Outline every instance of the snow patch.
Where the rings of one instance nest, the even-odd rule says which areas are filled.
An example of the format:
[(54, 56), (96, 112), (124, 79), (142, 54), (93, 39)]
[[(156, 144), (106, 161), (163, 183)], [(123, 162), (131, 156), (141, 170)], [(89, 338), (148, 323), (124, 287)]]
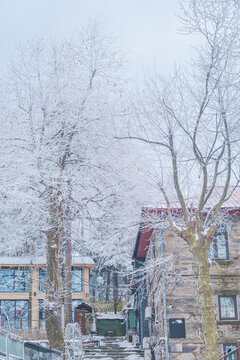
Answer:
[(124, 320), (125, 318), (124, 314), (121, 312), (116, 313), (116, 314), (113, 312), (109, 312), (105, 313), (96, 313), (97, 320), (98, 319), (117, 319)]

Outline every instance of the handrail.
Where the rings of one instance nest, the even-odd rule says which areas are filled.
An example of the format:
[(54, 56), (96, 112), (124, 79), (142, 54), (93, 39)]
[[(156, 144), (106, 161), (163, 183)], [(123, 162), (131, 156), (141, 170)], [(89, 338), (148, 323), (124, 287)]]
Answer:
[(226, 359), (227, 359), (227, 357), (233, 354), (238, 352), (238, 348), (235, 349), (221, 357), (219, 360)]

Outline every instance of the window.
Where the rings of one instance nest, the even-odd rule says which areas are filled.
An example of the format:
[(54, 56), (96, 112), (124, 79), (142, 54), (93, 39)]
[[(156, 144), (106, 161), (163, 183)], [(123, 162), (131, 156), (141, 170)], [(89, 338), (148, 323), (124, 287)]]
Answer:
[(208, 249), (209, 258), (213, 260), (227, 260), (229, 259), (228, 242), (227, 232), (226, 225), (217, 225), (217, 227), (214, 238), (213, 242), (210, 245)]
[(21, 292), (29, 291), (29, 269), (19, 268), (14, 270), (14, 291)]
[[(45, 315), (44, 300), (42, 299), (40, 300), (39, 301), (39, 328), (41, 329), (45, 328)], [(61, 326), (62, 324), (62, 316), (60, 320), (61, 322)]]
[(29, 291), (29, 269), (27, 268), (0, 268), (0, 291), (3, 292), (24, 292)]
[(11, 328), (13, 327), (17, 329), (24, 328), (28, 328), (29, 315), (29, 302), (26, 300), (1, 300), (0, 303), (0, 308), (1, 326), (5, 327), (6, 328)]
[(237, 306), (236, 295), (220, 295), (218, 296), (219, 308), (219, 319), (222, 320), (237, 320), (238, 316), (237, 315)]
[(40, 268), (39, 271), (39, 291), (44, 292), (45, 292), (46, 275), (46, 269)]
[[(223, 344), (224, 355), (225, 355), (237, 348), (237, 343), (231, 343), (226, 344)], [(238, 360), (238, 356), (237, 352), (234, 353), (226, 357), (225, 360)]]
[(95, 288), (94, 290), (94, 279), (92, 271), (90, 269), (89, 284), (89, 292), (90, 296), (94, 296), (95, 295), (94, 292)]
[[(72, 267), (72, 291), (75, 292), (81, 292), (82, 290), (82, 268), (80, 267)], [(45, 291), (46, 275), (46, 269), (42, 268), (40, 268), (39, 271), (39, 290), (44, 292)], [(64, 275), (63, 277), (63, 282), (64, 280)]]
[(45, 321), (44, 306), (44, 300), (39, 300), (39, 328), (45, 328)]
[(174, 318), (169, 320), (170, 338), (184, 338), (186, 337), (185, 324), (185, 319), (183, 318)]
[(80, 267), (73, 267), (72, 270), (72, 291), (75, 292), (81, 292), (82, 290), (82, 268)]
[(72, 321), (75, 322), (75, 310), (78, 305), (82, 303), (82, 300), (80, 299), (73, 299), (72, 302)]

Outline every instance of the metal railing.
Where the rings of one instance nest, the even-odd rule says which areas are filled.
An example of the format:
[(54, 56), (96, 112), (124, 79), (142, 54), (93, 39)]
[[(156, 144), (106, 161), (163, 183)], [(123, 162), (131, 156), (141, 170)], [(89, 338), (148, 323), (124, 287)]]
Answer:
[(232, 355), (236, 356), (234, 360), (235, 360), (239, 359), (240, 360), (240, 341), (237, 343), (237, 347), (231, 351), (221, 357), (219, 360), (232, 360)]
[(3, 329), (0, 329), (0, 353), (3, 354), (4, 358), (8, 360), (16, 359), (23, 360), (24, 358), (24, 340), (23, 338)]

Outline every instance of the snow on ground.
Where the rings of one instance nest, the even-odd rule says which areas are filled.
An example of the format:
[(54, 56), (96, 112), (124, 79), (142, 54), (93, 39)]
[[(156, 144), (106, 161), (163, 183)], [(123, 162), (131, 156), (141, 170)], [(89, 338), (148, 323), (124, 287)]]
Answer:
[(107, 312), (103, 313), (96, 313), (97, 318), (100, 319), (119, 319), (124, 320), (125, 318), (124, 314), (121, 312), (116, 313), (116, 314), (113, 312)]

